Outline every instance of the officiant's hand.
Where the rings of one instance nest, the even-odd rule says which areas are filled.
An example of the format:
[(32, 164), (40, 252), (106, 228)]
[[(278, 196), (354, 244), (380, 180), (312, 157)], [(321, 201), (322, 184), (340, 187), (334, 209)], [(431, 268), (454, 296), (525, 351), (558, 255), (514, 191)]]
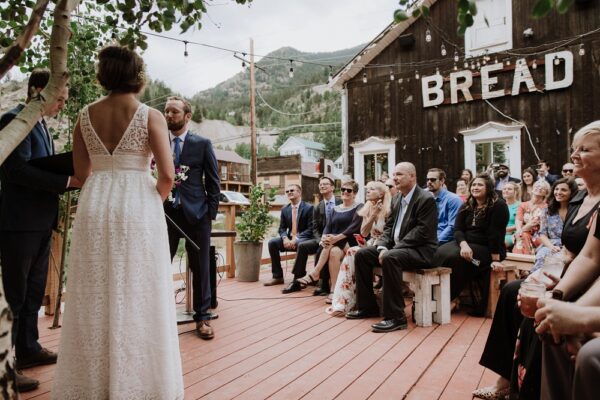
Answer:
[(71, 188), (80, 188), (82, 187), (82, 183), (81, 182), (78, 178), (74, 176), (70, 176), (69, 178), (69, 182), (68, 187)]

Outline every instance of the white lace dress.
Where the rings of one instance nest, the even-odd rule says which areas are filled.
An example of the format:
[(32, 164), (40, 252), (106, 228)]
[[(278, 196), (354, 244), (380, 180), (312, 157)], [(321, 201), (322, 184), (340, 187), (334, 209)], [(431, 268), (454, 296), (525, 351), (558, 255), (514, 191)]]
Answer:
[(112, 155), (108, 151), (91, 126), (87, 107), (82, 111), (80, 121), (82, 135), (90, 156), (93, 172), (82, 188), (74, 223), (69, 263), (66, 302), (61, 334), (58, 361), (52, 394), (52, 399), (69, 400), (105, 399), (166, 400), (183, 399), (183, 382), (173, 293), (167, 232), (162, 203), (149, 169), (151, 156), (147, 130), (148, 108), (141, 104)]

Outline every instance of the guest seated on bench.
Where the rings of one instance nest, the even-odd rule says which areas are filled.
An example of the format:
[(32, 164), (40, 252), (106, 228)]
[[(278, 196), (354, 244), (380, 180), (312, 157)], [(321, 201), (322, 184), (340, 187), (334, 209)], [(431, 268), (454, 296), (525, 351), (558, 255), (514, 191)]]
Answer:
[[(357, 212), (358, 216), (362, 217), (362, 222), (360, 232), (360, 238), (370, 236), (368, 243), (371, 246), (383, 233), (386, 218), (390, 215), (391, 209), (391, 194), (386, 184), (376, 181), (372, 181), (367, 184), (367, 191), (366, 195), (367, 201), (364, 207)], [(326, 312), (333, 316), (344, 316), (346, 312), (351, 311), (354, 307), (356, 303), (355, 288), (355, 266), (354, 255), (365, 243), (359, 243), (359, 246), (355, 246), (348, 249), (340, 267), (340, 269), (333, 294), (331, 307), (327, 308)]]
[(533, 187), (532, 198), (528, 201), (520, 204), (517, 211), (515, 239), (514, 242), (513, 253), (534, 255), (536, 247), (540, 244), (539, 239), (537, 235), (540, 227), (540, 219), (543, 209), (547, 207), (546, 199), (550, 192), (550, 185), (544, 180), (539, 180), (534, 183)]
[(509, 216), (506, 204), (497, 194), (494, 189), (494, 182), (488, 174), (482, 173), (472, 180), (469, 187), (470, 195), (459, 211), (455, 224), (454, 236), (455, 240), (445, 244), (438, 248), (433, 259), (434, 266), (452, 267), (451, 282), (451, 299), (456, 300), (467, 284), (471, 284), (471, 294), (474, 308), (471, 313), (478, 316), (484, 316), (487, 304), (491, 268), (502, 267), (501, 261), (506, 255), (504, 240), (505, 231)]
[(514, 244), (514, 235), (516, 231), (516, 216), (518, 208), (521, 203), (520, 198), (520, 185), (514, 182), (507, 182), (502, 189), (503, 196), (502, 196), (506, 203), (509, 211), (509, 220), (506, 229), (505, 239), (504, 239), (506, 248), (510, 251)]
[(320, 247), (318, 251), (318, 261), (314, 269), (303, 278), (296, 280), (304, 287), (310, 284), (318, 281), (322, 268), (328, 263), (331, 281), (336, 283), (341, 261), (345, 251), (348, 247), (356, 245), (356, 240), (353, 235), (359, 233), (362, 220), (361, 216), (357, 215), (357, 212), (364, 204), (355, 202), (356, 193), (358, 192), (358, 184), (353, 180), (349, 180), (342, 183), (341, 188), (342, 203), (334, 208), (330, 218), (327, 222), (321, 240)]
[(300, 185), (295, 184), (291, 184), (286, 187), (286, 191), (290, 204), (286, 205), (281, 211), (281, 216), (278, 237), (271, 239), (268, 243), (269, 254), (271, 258), (272, 272), (272, 279), (264, 283), (264, 286), (271, 286), (285, 283), (281, 266), (280, 252), (291, 251), (296, 251), (298, 244), (312, 238), (313, 214), (313, 206), (301, 200), (302, 189)]
[(357, 295), (357, 309), (346, 314), (347, 319), (358, 319), (379, 316), (379, 310), (373, 289), (373, 268), (381, 265), (383, 269), (383, 308), (384, 320), (372, 326), (374, 332), (386, 332), (407, 328), (404, 299), (401, 294), (402, 276), (403, 270), (411, 270), (432, 267), (431, 261), (437, 247), (437, 210), (435, 200), (431, 194), (417, 186), (415, 165), (407, 162), (396, 164), (394, 171), (394, 179), (399, 192), (394, 201), (391, 214), (386, 223), (382, 237), (374, 245), (360, 249), (355, 255)]

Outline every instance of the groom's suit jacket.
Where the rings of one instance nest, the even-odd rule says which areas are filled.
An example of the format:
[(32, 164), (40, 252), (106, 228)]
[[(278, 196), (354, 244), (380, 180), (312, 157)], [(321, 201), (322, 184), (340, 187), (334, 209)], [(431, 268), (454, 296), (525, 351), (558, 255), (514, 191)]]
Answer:
[(180, 158), (180, 164), (190, 167), (187, 173), (188, 179), (184, 181), (178, 189), (183, 212), (187, 220), (191, 225), (200, 222), (207, 212), (211, 219), (215, 219), (218, 211), (220, 188), (220, 183), (217, 159), (210, 140), (188, 131), (183, 144), (183, 149)]
[[(2, 165), (0, 169), (1, 190), (0, 213), (0, 230), (9, 231), (43, 231), (51, 229), (56, 226), (58, 211), (58, 195), (66, 190), (68, 176), (46, 171), (28, 164), (28, 160), (49, 156), (54, 153), (54, 146), (41, 122), (37, 122), (31, 131), (10, 155)], [(25, 106), (19, 104), (17, 107), (3, 115), (0, 119), (0, 130), (8, 125)]]

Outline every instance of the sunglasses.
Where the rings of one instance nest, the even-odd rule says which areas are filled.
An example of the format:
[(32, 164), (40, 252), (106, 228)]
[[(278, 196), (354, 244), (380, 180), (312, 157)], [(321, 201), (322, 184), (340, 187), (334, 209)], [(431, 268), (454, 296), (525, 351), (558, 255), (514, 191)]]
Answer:
[(435, 182), (439, 179), (437, 178), (427, 178), (425, 179), (429, 182)]
[(572, 169), (563, 169), (562, 172), (567, 173), (567, 172), (569, 173), (573, 173), (574, 170)]
[(353, 189), (351, 188), (341, 188), (341, 192), (352, 193), (353, 193)]
[(286, 190), (285, 193), (287, 194), (295, 192), (295, 189), (289, 189), (291, 190)]

